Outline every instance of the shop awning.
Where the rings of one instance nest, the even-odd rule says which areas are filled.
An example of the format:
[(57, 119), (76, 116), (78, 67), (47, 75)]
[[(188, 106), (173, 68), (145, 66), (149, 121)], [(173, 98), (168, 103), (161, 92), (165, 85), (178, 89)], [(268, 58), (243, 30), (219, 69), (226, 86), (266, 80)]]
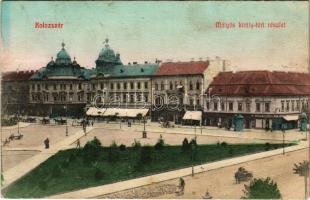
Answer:
[(202, 112), (200, 111), (186, 111), (186, 112), (183, 117), (183, 120), (196, 120), (201, 121), (202, 117)]
[(282, 117), (284, 118), (282, 119), (285, 119), (287, 121), (295, 121), (299, 119), (299, 115), (287, 115)]
[(91, 107), (87, 110), (86, 115), (91, 116), (101, 116), (105, 111), (105, 109), (100, 109), (95, 107)]
[(119, 113), (119, 109), (113, 108), (107, 108), (106, 111), (101, 115), (104, 116), (116, 116), (117, 115), (118, 117)]
[(137, 115), (141, 114), (142, 117), (145, 117), (147, 114), (149, 110), (150, 109), (119, 109), (119, 117), (137, 117)]

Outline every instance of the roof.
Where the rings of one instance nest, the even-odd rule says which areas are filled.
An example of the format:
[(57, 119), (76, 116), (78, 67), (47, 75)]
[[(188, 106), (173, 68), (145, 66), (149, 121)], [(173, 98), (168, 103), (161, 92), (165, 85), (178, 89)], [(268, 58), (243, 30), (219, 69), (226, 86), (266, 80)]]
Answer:
[(30, 71), (21, 71), (17, 72), (13, 71), (15, 72), (9, 71), (11, 72), (6, 72), (2, 73), (2, 81), (25, 81), (29, 79), (29, 78), (36, 72), (32, 70)]
[(162, 63), (160, 66), (159, 70), (157, 71), (155, 75), (157, 76), (161, 76), (182, 75), (188, 75), (203, 74), (203, 73), (207, 68), (209, 65), (209, 61), (193, 61), (189, 62), (170, 62)]
[(157, 64), (135, 64), (133, 65), (118, 65), (110, 67), (99, 68), (95, 69), (97, 74), (100, 75), (100, 74), (104, 76), (111, 77), (127, 77), (146, 76), (150, 76), (154, 75), (159, 67), (159, 65)]
[(233, 96), (286, 96), (290, 95), (297, 96), (310, 95), (310, 74), (306, 73), (288, 72), (272, 71), (242, 71), (238, 72), (220, 72), (213, 80), (209, 86), (206, 92), (210, 91), (211, 95), (218, 94), (216, 95)]
[(40, 69), (32, 76), (31, 75), (31, 80), (41, 80), (45, 78), (52, 79), (58, 79), (56, 78), (65, 79), (70, 79), (74, 78), (76, 79), (80, 78), (88, 80), (90, 76), (90, 70), (84, 68), (77, 64), (61, 64), (53, 63), (53, 65), (49, 64), (47, 66)]

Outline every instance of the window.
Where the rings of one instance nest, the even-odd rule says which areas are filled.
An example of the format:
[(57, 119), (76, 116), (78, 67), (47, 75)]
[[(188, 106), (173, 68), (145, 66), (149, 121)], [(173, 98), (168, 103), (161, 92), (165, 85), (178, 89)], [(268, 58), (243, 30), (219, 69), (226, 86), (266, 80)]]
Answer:
[(191, 81), (190, 80), (189, 89), (189, 90), (193, 90), (193, 85)]
[(268, 102), (269, 103), (265, 103), (265, 112), (270, 112), (270, 103)]
[(147, 89), (148, 89), (148, 82), (144, 82), (144, 88)]
[(291, 102), (291, 106), (293, 112), (295, 109), (295, 101), (293, 100)]
[(260, 112), (261, 110), (261, 103), (256, 103), (256, 112)]
[(146, 94), (144, 97), (145, 102), (148, 102), (148, 96)]
[(137, 89), (141, 89), (141, 83), (139, 81), (137, 84)]
[(119, 90), (121, 88), (120, 83), (117, 83), (117, 89)]
[(41, 89), (40, 84), (37, 85), (37, 90), (40, 91)]
[(158, 90), (158, 83), (155, 83), (155, 90)]
[(114, 84), (112, 82), (110, 85), (110, 89), (113, 90), (114, 88)]
[(130, 96), (130, 103), (133, 103), (134, 101), (134, 95), (132, 93)]
[(73, 88), (73, 85), (71, 83), (70, 85), (70, 90), (74, 89)]
[(200, 105), (200, 100), (198, 99), (196, 99), (196, 105), (200, 106), (198, 105)]
[(92, 89), (95, 90), (96, 89), (96, 85), (94, 84), (92, 84)]
[(48, 90), (48, 84), (45, 84), (45, 90)]
[(173, 83), (170, 81), (169, 86), (171, 91), (172, 89), (173, 91)]
[(284, 106), (285, 108), (284, 104), (284, 101), (281, 101), (281, 112), (284, 112)]
[(161, 82), (161, 90), (164, 90), (164, 84), (165, 83)]
[(196, 85), (196, 90), (200, 90), (200, 84), (197, 80)]
[(289, 111), (290, 109), (289, 101), (286, 101), (286, 111)]
[(82, 85), (83, 84), (79, 83), (78, 88), (80, 91), (82, 89)]
[(298, 99), (296, 102), (296, 110), (299, 111), (300, 109), (300, 101)]
[(217, 111), (218, 109), (218, 103), (216, 102), (214, 102), (214, 110)]
[(221, 102), (221, 110), (224, 111), (225, 109), (225, 107), (224, 102)]
[(206, 107), (208, 111), (210, 108), (210, 103), (208, 102), (206, 102)]
[(126, 91), (127, 87), (127, 83), (123, 83), (123, 87)]
[(251, 105), (248, 101), (246, 104), (246, 112), (251, 112)]
[(35, 84), (32, 84), (32, 90), (35, 90)]
[(243, 110), (243, 106), (241, 102), (239, 102), (238, 105), (238, 111), (242, 111)]
[(190, 105), (193, 105), (193, 99), (190, 99)]
[(125, 94), (123, 94), (123, 103), (127, 103), (126, 102), (127, 95)]
[(303, 99), (302, 102), (302, 111), (305, 107), (305, 104)]
[(132, 82), (130, 82), (130, 88), (133, 89), (134, 89), (134, 83)]
[(91, 97), (91, 94), (89, 93), (87, 93), (87, 101), (90, 101)]
[(233, 111), (233, 102), (229, 102), (229, 111)]
[(100, 83), (100, 88), (102, 91), (103, 87), (103, 83)]

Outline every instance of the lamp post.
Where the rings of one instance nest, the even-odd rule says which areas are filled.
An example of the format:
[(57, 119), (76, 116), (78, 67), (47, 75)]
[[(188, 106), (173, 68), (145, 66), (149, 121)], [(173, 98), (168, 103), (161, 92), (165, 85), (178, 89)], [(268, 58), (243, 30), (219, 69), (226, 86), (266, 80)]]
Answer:
[[(285, 128), (283, 123), (281, 123), (282, 135), (282, 146), (283, 150), (282, 154), (285, 155)], [(276, 116), (276, 113), (281, 109), (277, 108), (276, 108), (274, 113)]]
[(66, 109), (66, 136), (68, 136), (68, 111), (67, 113), (68, 107), (67, 109), (68, 105), (67, 102), (65, 107)]

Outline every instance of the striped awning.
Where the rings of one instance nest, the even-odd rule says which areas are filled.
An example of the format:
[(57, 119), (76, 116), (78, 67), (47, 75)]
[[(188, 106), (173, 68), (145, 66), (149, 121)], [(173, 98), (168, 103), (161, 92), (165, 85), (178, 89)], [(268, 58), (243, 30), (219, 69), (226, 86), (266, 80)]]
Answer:
[(299, 119), (299, 115), (287, 115), (282, 117), (284, 118), (282, 119), (285, 119), (287, 121), (295, 121)]
[(202, 112), (200, 111), (186, 111), (186, 112), (183, 117), (183, 120), (194, 120), (201, 121), (202, 117)]
[(86, 111), (86, 115), (91, 116), (100, 116), (104, 113), (106, 109), (102, 108), (104, 109), (100, 109), (95, 107), (91, 107)]

